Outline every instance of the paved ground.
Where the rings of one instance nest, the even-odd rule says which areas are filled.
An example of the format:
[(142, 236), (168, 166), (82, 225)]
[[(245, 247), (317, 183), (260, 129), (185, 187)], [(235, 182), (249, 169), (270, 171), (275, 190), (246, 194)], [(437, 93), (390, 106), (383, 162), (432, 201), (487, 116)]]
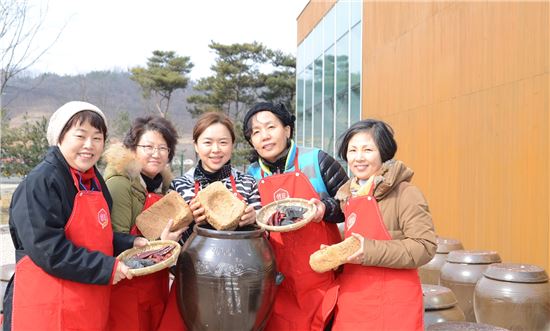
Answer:
[(15, 259), (14, 253), (14, 249), (10, 235), (7, 226), (1, 226), (0, 229), (0, 265), (14, 263)]
[[(15, 259), (14, 253), (14, 249), (9, 232), (8, 225), (0, 225), (0, 265), (14, 263)], [(14, 181), (8, 181), (3, 177), (0, 183), (0, 195), (3, 195), (7, 193), (12, 193), (17, 186), (17, 182), (21, 179)], [(3, 217), (5, 215), (0, 215)]]

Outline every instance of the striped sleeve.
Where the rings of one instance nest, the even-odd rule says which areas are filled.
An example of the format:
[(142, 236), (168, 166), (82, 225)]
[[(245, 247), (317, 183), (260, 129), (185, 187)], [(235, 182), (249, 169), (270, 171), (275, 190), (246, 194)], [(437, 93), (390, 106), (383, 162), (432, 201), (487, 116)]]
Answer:
[(242, 195), (248, 205), (252, 206), (255, 210), (259, 210), (261, 207), (261, 202), (257, 185), (256, 180), (251, 176), (234, 169), (234, 174), (237, 188), (237, 192)]
[(194, 181), (192, 177), (187, 175), (183, 175), (185, 176), (178, 177), (173, 180), (170, 188), (178, 192), (184, 199), (188, 204), (195, 194), (194, 191)]

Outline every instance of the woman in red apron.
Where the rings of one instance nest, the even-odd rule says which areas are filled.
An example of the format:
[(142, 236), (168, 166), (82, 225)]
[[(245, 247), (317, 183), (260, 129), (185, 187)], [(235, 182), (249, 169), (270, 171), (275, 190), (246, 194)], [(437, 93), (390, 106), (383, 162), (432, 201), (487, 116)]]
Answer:
[[(235, 136), (233, 124), (227, 116), (220, 112), (210, 112), (202, 115), (197, 121), (193, 130), (193, 138), (195, 150), (200, 160), (195, 169), (180, 177), (173, 180), (172, 187), (189, 203), (194, 216), (194, 222), (183, 235), (183, 241), (187, 240), (192, 233), (193, 224), (205, 223), (206, 219), (203, 207), (193, 199), (198, 191), (204, 188), (213, 182), (220, 181), (238, 197), (245, 202), (247, 206), (239, 224), (240, 227), (255, 223), (256, 211), (261, 208), (260, 199), (256, 182), (253, 178), (232, 167), (230, 162), (235, 140)], [(159, 330), (185, 330), (186, 328), (178, 309), (176, 296), (177, 290), (177, 284), (173, 283)]]
[(4, 303), (4, 330), (107, 330), (111, 285), (125, 278), (131, 278), (127, 267), (112, 256), (130, 247), (145, 245), (147, 241), (130, 235), (112, 234), (110, 212), (111, 198), (103, 180), (95, 167), (103, 150), (106, 133), (105, 116), (96, 106), (83, 102), (69, 102), (57, 110), (50, 119), (47, 134), (48, 141), (51, 147), (43, 161), (28, 174), (14, 193), (10, 210), (10, 230), (16, 251), (16, 271), (8, 286)]
[(422, 292), (416, 268), (430, 261), (436, 249), (434, 228), (426, 200), (418, 189), (409, 183), (414, 173), (401, 162), (392, 159), (397, 149), (392, 130), (386, 123), (374, 120), (363, 120), (352, 125), (342, 136), (342, 142), (339, 148), (339, 156), (347, 162), (354, 177), (339, 189), (337, 198), (343, 201), (343, 209), (346, 217), (345, 226), (345, 237), (354, 236), (361, 241), (361, 248), (354, 255), (350, 256), (339, 277), (340, 286), (334, 321), (332, 330), (423, 330), (423, 319)]
[(267, 102), (256, 104), (246, 115), (243, 124), (246, 139), (250, 142), (259, 156), (258, 160), (249, 167), (248, 172), (257, 179), (262, 205), (284, 198), (301, 198), (311, 200), (318, 207), (314, 221), (299, 230), (283, 233), (272, 232), (268, 235), (275, 254), (277, 268), (285, 277), (277, 292), (272, 314), (266, 327), (267, 330), (323, 330), (330, 319), (336, 301), (338, 289), (333, 272), (319, 274), (314, 272), (309, 265), (309, 256), (323, 244), (334, 244), (341, 240), (336, 223), (344, 219), (338, 204), (333, 198), (339, 186), (348, 179), (341, 166), (329, 155), (317, 149), (297, 148), (290, 138), (294, 127), (294, 118), (282, 104), (276, 105)]
[[(170, 170), (167, 166), (174, 156), (178, 137), (177, 132), (169, 121), (159, 116), (137, 117), (126, 136), (122, 144), (112, 145), (104, 154), (107, 165), (105, 172), (105, 178), (107, 186), (113, 197), (112, 222), (114, 231), (128, 233), (135, 235), (141, 235), (135, 224), (136, 217), (143, 211), (162, 198), (169, 188), (172, 177)], [(112, 288), (109, 322), (110, 330), (138, 330), (142, 331), (155, 330), (158, 326), (164, 310), (169, 290), (169, 270), (165, 269), (155, 273), (120, 282)], [(169, 233), (170, 222), (159, 239), (166, 240), (179, 240), (184, 229)]]

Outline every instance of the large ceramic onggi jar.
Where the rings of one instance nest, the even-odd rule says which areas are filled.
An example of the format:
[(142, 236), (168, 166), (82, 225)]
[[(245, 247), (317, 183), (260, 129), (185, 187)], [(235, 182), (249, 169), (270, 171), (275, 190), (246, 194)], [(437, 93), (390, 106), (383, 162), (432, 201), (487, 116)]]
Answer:
[(449, 288), (456, 295), (459, 306), (464, 313), (467, 321), (476, 322), (473, 306), (473, 298), (475, 286), (478, 280), (482, 277), (485, 270), (490, 264), (501, 262), (501, 259), (498, 253), (494, 251), (475, 251), (457, 250), (449, 253), (446, 261), (441, 270), (440, 285)]
[(264, 327), (271, 310), (275, 296), (276, 286), (276, 269), (274, 256), (263, 230), (253, 227), (244, 228), (237, 231), (217, 231), (207, 225), (195, 226), (194, 231), (183, 247), (177, 262), (176, 272), (178, 307), (188, 330), (260, 330)]
[(474, 302), (475, 315), (478, 321), (504, 327), (511, 330), (550, 330), (550, 288), (547, 274), (544, 269), (535, 265), (507, 263), (491, 264), (485, 271), (484, 275), (478, 282), (475, 289)]
[(449, 289), (442, 286), (434, 285), (422, 284), (424, 311), (424, 326), (427, 327), (432, 324), (445, 322), (448, 321), (464, 321), (465, 317), (463, 312), (457, 305), (457, 301), (453, 292)]
[(450, 238), (437, 237), (436, 241), (437, 245), (436, 253), (430, 262), (422, 266), (418, 269), (419, 276), (422, 284), (428, 284), (439, 285), (440, 277), (440, 271), (446, 260), (448, 253), (452, 251), (464, 249), (462, 243), (458, 240)]
[(434, 324), (430, 326), (425, 330), (429, 331), (510, 331), (506, 329), (496, 326), (481, 323), (477, 323), (464, 321), (455, 321), (451, 322), (446, 322)]

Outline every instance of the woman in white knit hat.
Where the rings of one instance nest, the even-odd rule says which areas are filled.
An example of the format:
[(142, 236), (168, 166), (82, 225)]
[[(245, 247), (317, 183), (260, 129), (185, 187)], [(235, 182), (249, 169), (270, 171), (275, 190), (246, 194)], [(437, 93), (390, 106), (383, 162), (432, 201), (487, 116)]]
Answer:
[(62, 106), (51, 116), (47, 131), (47, 138), (51, 147), (42, 162), (29, 173), (15, 191), (10, 208), (10, 231), (16, 251), (16, 271), (9, 283), (4, 301), (4, 330), (28, 330), (32, 329), (53, 330), (103, 330), (107, 328), (111, 284), (115, 284), (125, 278), (131, 278), (127, 266), (115, 259), (113, 255), (128, 248), (145, 245), (148, 240), (127, 234), (113, 233), (110, 218), (111, 197), (100, 174), (95, 166), (103, 151), (107, 132), (105, 116), (98, 107), (85, 102), (72, 101)]

